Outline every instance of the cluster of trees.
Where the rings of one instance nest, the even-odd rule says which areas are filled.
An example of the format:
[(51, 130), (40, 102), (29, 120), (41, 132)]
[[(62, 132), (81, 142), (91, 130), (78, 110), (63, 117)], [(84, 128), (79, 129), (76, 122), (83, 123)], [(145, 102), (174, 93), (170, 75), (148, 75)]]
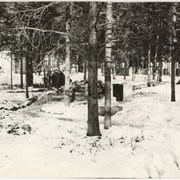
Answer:
[[(9, 49), (14, 54), (15, 60), (20, 62), (22, 71), (22, 62), (24, 57), (26, 64), (26, 89), (33, 84), (33, 72), (39, 68), (44, 66), (43, 60), (46, 55), (54, 52), (58, 60), (57, 67), (62, 59), (65, 61), (65, 93), (66, 105), (70, 104), (69, 89), (70, 68), (72, 63), (84, 63), (84, 77), (86, 80), (86, 68), (88, 68), (88, 135), (100, 135), (98, 116), (97, 76), (97, 67), (104, 65), (105, 79), (105, 119), (104, 128), (107, 129), (111, 126), (111, 72), (117, 70), (119, 62), (124, 62), (126, 67), (132, 67), (134, 73), (139, 66), (147, 70), (148, 78), (148, 84), (151, 84), (151, 78), (162, 81), (162, 66), (163, 62), (171, 62), (171, 83), (172, 87), (171, 100), (175, 102), (175, 62), (179, 61), (178, 57), (179, 53), (178, 46), (180, 35), (179, 31), (180, 27), (179, 18), (179, 11), (180, 7), (179, 3), (159, 3), (161, 2), (137, 3), (87, 2), (2, 2), (0, 5), (0, 50)], [(23, 87), (22, 80), (23, 76), (21, 76), (21, 87)], [(151, 64), (153, 64), (153, 70), (151, 73)], [(28, 98), (28, 90), (26, 95)]]

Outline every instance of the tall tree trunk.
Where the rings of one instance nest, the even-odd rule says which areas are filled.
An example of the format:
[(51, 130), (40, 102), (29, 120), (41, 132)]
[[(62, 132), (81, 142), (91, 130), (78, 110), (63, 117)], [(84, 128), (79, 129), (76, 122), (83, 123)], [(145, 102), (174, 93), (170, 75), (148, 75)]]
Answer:
[(51, 87), (51, 56), (49, 53), (48, 58), (48, 66), (47, 79), (47, 85), (48, 87), (46, 88), (50, 89)]
[(151, 45), (149, 41), (148, 55), (148, 82), (147, 83), (149, 87), (151, 83)]
[(162, 44), (160, 44), (159, 49), (159, 61), (158, 74), (158, 81), (161, 82), (162, 82), (163, 68), (162, 54)]
[(106, 63), (102, 62), (101, 69), (101, 75), (104, 76), (105, 74), (105, 64)]
[(28, 76), (28, 86), (33, 86), (33, 66), (32, 59), (32, 55), (29, 54), (33, 52), (30, 52), (32, 51), (28, 52), (28, 57), (29, 55), (28, 60), (28, 69), (29, 67), (28, 71), (29, 75)]
[(23, 50), (23, 39), (21, 35), (18, 40), (19, 40), (19, 46), (20, 54), (19, 52), (20, 64), (20, 88), (23, 89), (23, 59), (24, 55)]
[(97, 14), (97, 3), (95, 2), (90, 2), (90, 17), (89, 28), (90, 32), (89, 37), (89, 47), (88, 58), (89, 56), (88, 63), (88, 123), (87, 136), (99, 136), (101, 135), (99, 127), (98, 108), (98, 101), (97, 82), (97, 34), (96, 30)]
[[(171, 68), (172, 54), (172, 46), (171, 44), (169, 48), (169, 52), (168, 65), (168, 75), (171, 76)], [(170, 41), (172, 44), (172, 39), (170, 37)]]
[(127, 53), (126, 58), (126, 67), (125, 72), (126, 70), (126, 76), (129, 76), (129, 55), (126, 49), (126, 55)]
[(157, 35), (156, 48), (154, 59), (153, 70), (153, 79), (154, 81), (156, 76), (157, 70), (157, 59), (158, 53), (159, 39), (159, 35)]
[(76, 71), (77, 75), (79, 71), (79, 63), (80, 65), (79, 60), (79, 55), (77, 50), (76, 59), (77, 63), (76, 67)]
[(132, 60), (132, 81), (136, 80), (135, 79), (135, 63), (133, 58)]
[[(159, 39), (159, 47), (158, 48), (159, 60), (158, 75), (158, 81), (161, 82), (162, 82), (163, 68), (162, 54), (163, 44), (162, 36), (160, 34)], [(163, 28), (163, 24), (161, 20), (160, 25), (160, 32), (161, 32)]]
[(26, 55), (26, 98), (29, 98), (29, 92), (28, 88), (29, 84), (29, 57), (30, 56)]
[(21, 52), (20, 59), (20, 84), (22, 90), (23, 88), (23, 57)]
[(113, 70), (113, 79), (116, 79), (116, 60), (113, 55), (113, 63), (114, 61)]
[(141, 57), (139, 53), (137, 60), (136, 73), (138, 72), (140, 68), (140, 65)]
[(111, 76), (112, 58), (112, 45), (111, 41), (112, 37), (112, 2), (107, 2), (106, 13), (106, 19), (107, 23), (105, 41), (106, 46), (105, 49), (105, 114), (104, 125), (104, 129), (109, 129), (111, 126)]
[(161, 82), (162, 82), (163, 68), (162, 56), (160, 54), (159, 61), (159, 72), (158, 81)]
[(59, 72), (60, 70), (60, 57), (58, 53), (56, 56), (57, 62), (57, 66)]
[(69, 35), (70, 29), (70, 13), (72, 4), (71, 3), (73, 2), (68, 2), (68, 4), (66, 8), (66, 33), (67, 31), (66, 40), (66, 49), (65, 66), (65, 106), (69, 106), (70, 104), (70, 73), (71, 69), (70, 58), (70, 39)]
[(87, 60), (85, 58), (84, 65), (84, 69), (83, 67), (84, 71), (84, 80), (88, 79), (87, 78)]
[(173, 6), (173, 21), (172, 36), (172, 41), (173, 39), (172, 44), (173, 42), (172, 47), (172, 55), (171, 70), (171, 101), (174, 102), (176, 101), (175, 94), (175, 72), (176, 56), (176, 45), (177, 41), (176, 36), (176, 31), (175, 27), (176, 23), (176, 13), (177, 13), (176, 9), (177, 3), (174, 3)]
[(175, 52), (173, 52), (174, 50), (172, 52), (173, 54), (172, 55), (171, 70), (171, 101), (174, 102), (176, 101), (175, 94)]
[(124, 80), (126, 80), (126, 74), (127, 62), (125, 58), (124, 65)]
[(13, 88), (13, 77), (12, 73), (13, 69), (13, 63), (12, 50), (12, 46), (11, 49), (11, 91)]
[(43, 71), (44, 79), (44, 88), (47, 88), (47, 78), (46, 74), (45, 61), (44, 63)]

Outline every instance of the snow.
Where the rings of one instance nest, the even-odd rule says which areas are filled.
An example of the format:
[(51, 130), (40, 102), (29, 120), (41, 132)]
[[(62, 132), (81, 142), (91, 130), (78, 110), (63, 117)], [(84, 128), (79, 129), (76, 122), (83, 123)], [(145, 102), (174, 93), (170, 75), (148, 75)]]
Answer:
[[(145, 76), (137, 75), (133, 85), (142, 85), (144, 88), (133, 91), (131, 101), (117, 102), (113, 99), (113, 105), (123, 106), (123, 110), (112, 116), (112, 127), (108, 130), (103, 130), (103, 125), (104, 117), (100, 116), (99, 118), (102, 137), (86, 137), (87, 127), (87, 104), (85, 101), (81, 102), (76, 101), (72, 103), (70, 107), (65, 107), (62, 102), (55, 102), (49, 101), (44, 98), (48, 92), (38, 93), (30, 93), (30, 97), (36, 95), (47, 103), (36, 102), (30, 106), (16, 111), (10, 111), (0, 110), (0, 141), (1, 145), (0, 152), (0, 177), (7, 177), (69, 177), (73, 178), (78, 177), (88, 178), (86, 177), (127, 178), (180, 178), (180, 142), (177, 140), (180, 139), (180, 97), (178, 92), (180, 91), (180, 85), (176, 85), (176, 102), (170, 102), (170, 77), (162, 77), (166, 83), (159, 84), (153, 87), (144, 87), (146, 78)], [(25, 101), (25, 93), (8, 93), (7, 90), (2, 90), (0, 94), (0, 103), (10, 103), (14, 101)], [(83, 74), (73, 74), (73, 80), (79, 80), (83, 78)], [(23, 125), (29, 125), (32, 129), (31, 133), (22, 129)], [(7, 133), (13, 127), (18, 127), (17, 134)], [(117, 77), (116, 81), (123, 80), (123, 77)], [(104, 104), (103, 99), (99, 101), (99, 105)], [(126, 81), (131, 81), (129, 76)]]

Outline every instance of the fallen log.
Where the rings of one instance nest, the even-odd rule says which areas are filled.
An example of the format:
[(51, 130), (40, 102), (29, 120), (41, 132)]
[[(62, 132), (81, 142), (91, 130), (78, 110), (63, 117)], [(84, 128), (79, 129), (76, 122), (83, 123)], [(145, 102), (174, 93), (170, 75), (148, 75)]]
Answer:
[(24, 93), (26, 91), (24, 90), (11, 90), (7, 91), (7, 93)]
[(30, 105), (36, 101), (37, 101), (38, 97), (37, 96), (33, 96), (33, 97), (28, 99), (22, 103), (21, 102), (20, 108), (24, 108)]
[(26, 100), (20, 104), (7, 105), (3, 106), (5, 105), (0, 105), (0, 110), (7, 110), (10, 111), (8, 110), (15, 111), (21, 108), (24, 108), (30, 105), (39, 99), (38, 98), (37, 96), (33, 96), (33, 97)]
[[(6, 91), (9, 93), (25, 93), (25, 90), (21, 89), (15, 89), (17, 90), (12, 90)], [(47, 90), (43, 88), (39, 88), (41, 89), (32, 89), (28, 91), (30, 92), (43, 92)]]

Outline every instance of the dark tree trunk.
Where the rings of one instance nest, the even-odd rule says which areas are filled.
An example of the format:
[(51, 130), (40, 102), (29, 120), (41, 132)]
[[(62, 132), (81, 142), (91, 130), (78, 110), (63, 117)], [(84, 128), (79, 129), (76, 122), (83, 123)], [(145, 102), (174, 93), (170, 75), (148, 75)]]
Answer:
[(24, 56), (23, 51), (23, 47), (21, 43), (23, 42), (22, 39), (22, 37), (20, 37), (19, 41), (19, 45), (20, 49), (19, 47), (20, 51), (19, 55), (20, 61), (20, 86), (22, 90), (23, 88), (23, 58)]
[(47, 79), (46, 75), (45, 62), (44, 64), (43, 72), (44, 76), (44, 88), (47, 88)]
[(29, 92), (28, 88), (29, 84), (28, 81), (29, 83), (29, 56), (26, 56), (26, 98), (29, 98)]
[(50, 89), (51, 87), (51, 56), (49, 53), (48, 58), (48, 66), (47, 79), (47, 88)]
[(132, 81), (134, 81), (135, 77), (135, 63), (133, 58), (132, 60)]
[(13, 62), (12, 51), (12, 47), (11, 50), (11, 91), (13, 88), (13, 77), (12, 73), (13, 69)]
[(23, 57), (21, 53), (20, 60), (20, 81), (21, 89), (23, 89)]
[(126, 56), (126, 61), (125, 65), (126, 67), (125, 72), (126, 70), (126, 76), (129, 76), (129, 56), (127, 51), (126, 50), (127, 55)]
[(154, 58), (153, 69), (153, 79), (154, 81), (156, 76), (157, 70), (157, 59), (158, 53), (159, 39), (159, 35), (157, 35), (156, 49)]
[(162, 82), (162, 78), (163, 70), (163, 64), (161, 55), (160, 54), (159, 63), (159, 74), (158, 81), (161, 82)]
[(174, 102), (176, 101), (175, 96), (175, 52), (172, 51), (173, 54), (172, 55), (171, 72), (171, 101)]
[(90, 32), (89, 39), (89, 50), (88, 54), (89, 59), (88, 60), (88, 123), (87, 136), (99, 136), (101, 135), (99, 127), (98, 108), (98, 102), (97, 83), (97, 33), (95, 27), (97, 20), (97, 3), (95, 2), (90, 2), (90, 17), (89, 28)]
[(151, 80), (151, 45), (149, 41), (148, 55), (148, 83), (147, 81), (148, 85), (149, 86), (150, 86)]
[(159, 50), (159, 61), (158, 74), (158, 81), (161, 82), (162, 82), (163, 68), (162, 54), (162, 46), (160, 43)]
[(177, 3), (174, 3), (173, 6), (173, 22), (172, 37), (172, 41), (173, 39), (172, 44), (173, 42), (172, 47), (172, 55), (171, 70), (171, 101), (174, 102), (176, 101), (175, 94), (175, 72), (176, 56), (176, 45), (177, 47), (176, 43), (177, 45), (176, 32), (175, 26), (176, 24), (176, 16), (177, 12), (176, 9)]
[[(33, 65), (31, 56), (29, 54), (28, 61), (28, 65), (29, 63), (28, 68), (29, 68), (28, 71), (28, 75), (29, 73), (28, 78), (28, 86), (33, 86)], [(30, 53), (29, 51), (28, 53)]]
[(126, 80), (126, 73), (127, 63), (125, 58), (124, 65), (124, 80)]
[(77, 75), (79, 71), (79, 63), (80, 65), (79, 60), (79, 55), (77, 51), (76, 58), (77, 63), (76, 67), (76, 71)]
[[(162, 54), (163, 44), (162, 36), (160, 34), (159, 38), (159, 42), (158, 51), (159, 60), (158, 75), (158, 81), (161, 82), (162, 82), (163, 68)], [(160, 33), (163, 28), (163, 24), (164, 23), (160, 22)]]
[(84, 71), (84, 80), (88, 79), (87, 78), (87, 62), (85, 58), (84, 65), (84, 69), (83, 67)]

